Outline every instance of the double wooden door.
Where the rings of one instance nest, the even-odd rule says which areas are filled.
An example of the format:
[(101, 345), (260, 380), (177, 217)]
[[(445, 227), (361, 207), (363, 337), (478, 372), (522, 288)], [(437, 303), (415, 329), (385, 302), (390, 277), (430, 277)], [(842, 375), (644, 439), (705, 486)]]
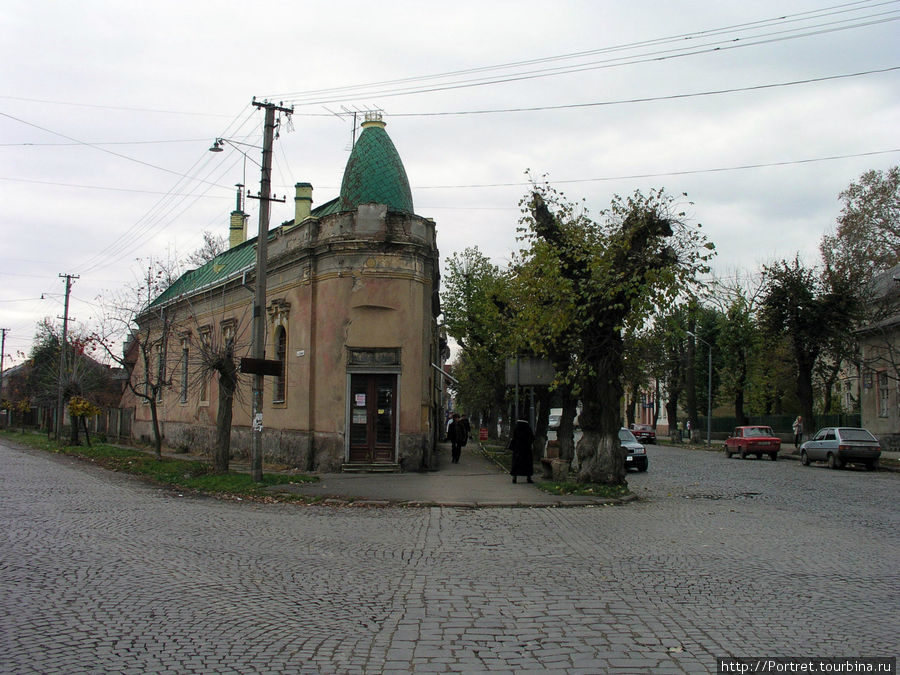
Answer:
[(352, 374), (351, 379), (349, 463), (391, 463), (395, 461), (396, 429), (396, 388), (397, 376), (393, 374)]

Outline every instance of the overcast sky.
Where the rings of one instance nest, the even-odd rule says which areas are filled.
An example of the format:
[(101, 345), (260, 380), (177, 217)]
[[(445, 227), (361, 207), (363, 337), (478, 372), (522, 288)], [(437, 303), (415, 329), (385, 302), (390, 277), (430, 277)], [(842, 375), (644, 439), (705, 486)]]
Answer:
[[(900, 2), (787, 0), (746, 2), (649, 0), (384, 2), (245, 2), (186, 0), (153, 2), (6, 0), (0, 7), (2, 86), (0, 93), (0, 223), (0, 327), (7, 328), (7, 367), (31, 347), (37, 321), (63, 315), (64, 273), (76, 274), (69, 313), (83, 326), (99, 314), (98, 296), (135, 280), (139, 257), (185, 257), (200, 246), (204, 230), (226, 236), (238, 181), (258, 191), (262, 114), (250, 104), (253, 96), (295, 106), (290, 126), (285, 119), (274, 153), (273, 187), (288, 203), (273, 205), (272, 228), (293, 217), (293, 184), (312, 182), (315, 205), (336, 197), (352, 137), (352, 118), (336, 116), (346, 110), (380, 109), (409, 176), (417, 215), (436, 219), (441, 258), (474, 245), (502, 266), (514, 251), (519, 199), (527, 192), (525, 169), (545, 175), (573, 201), (584, 198), (593, 214), (608, 206), (611, 195), (658, 187), (688, 195), (690, 220), (701, 223), (718, 250), (715, 271), (724, 277), (798, 254), (816, 264), (819, 241), (839, 216), (839, 193), (864, 172), (900, 164), (900, 44)], [(242, 142), (251, 162), (236, 151), (207, 152), (218, 135)], [(257, 232), (257, 202), (248, 203), (250, 236)]]

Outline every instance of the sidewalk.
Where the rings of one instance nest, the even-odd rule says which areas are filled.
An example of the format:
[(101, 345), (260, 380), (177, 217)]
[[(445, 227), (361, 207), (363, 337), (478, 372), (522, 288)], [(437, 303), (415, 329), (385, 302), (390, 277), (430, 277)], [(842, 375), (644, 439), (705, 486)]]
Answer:
[(542, 492), (533, 484), (528, 484), (522, 476), (515, 485), (510, 477), (480, 453), (477, 442), (472, 442), (463, 449), (460, 462), (454, 465), (450, 460), (450, 445), (443, 443), (439, 444), (436, 451), (437, 465), (435, 471), (410, 473), (360, 474), (350, 473), (318, 474), (320, 480), (315, 483), (275, 486), (271, 488), (272, 492), (287, 492), (313, 497), (320, 497), (330, 504), (378, 505), (401, 504), (420, 506), (487, 507), (532, 507), (577, 506), (621, 503), (624, 499), (606, 499), (587, 496), (569, 495), (557, 496)]

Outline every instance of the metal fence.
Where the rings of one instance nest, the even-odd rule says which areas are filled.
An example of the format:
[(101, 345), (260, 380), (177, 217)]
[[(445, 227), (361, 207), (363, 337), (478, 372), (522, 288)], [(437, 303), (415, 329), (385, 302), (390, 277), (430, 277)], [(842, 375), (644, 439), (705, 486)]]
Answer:
[[(816, 415), (812, 425), (805, 421), (803, 432), (807, 435), (814, 433), (818, 428), (833, 426), (840, 426), (857, 427), (861, 426), (861, 416), (857, 414), (833, 414), (829, 415)], [(752, 425), (770, 426), (775, 433), (789, 434), (793, 433), (792, 425), (797, 415), (774, 415), (754, 416), (750, 415), (745, 424)], [(725, 433), (730, 432), (737, 426), (741, 426), (736, 417), (726, 417), (716, 416), (711, 419), (711, 430), (715, 433)], [(705, 417), (699, 417), (697, 429), (703, 432), (707, 429), (707, 422)]]

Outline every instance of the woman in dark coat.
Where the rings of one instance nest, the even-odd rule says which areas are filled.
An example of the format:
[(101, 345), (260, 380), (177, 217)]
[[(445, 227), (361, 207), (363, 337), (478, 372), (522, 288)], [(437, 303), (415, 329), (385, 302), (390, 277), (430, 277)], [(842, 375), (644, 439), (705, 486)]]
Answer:
[(517, 476), (522, 475), (527, 477), (527, 482), (532, 483), (533, 468), (532, 447), (534, 439), (534, 435), (527, 421), (518, 419), (513, 431), (509, 446), (512, 453), (511, 474), (513, 483), (517, 483)]

